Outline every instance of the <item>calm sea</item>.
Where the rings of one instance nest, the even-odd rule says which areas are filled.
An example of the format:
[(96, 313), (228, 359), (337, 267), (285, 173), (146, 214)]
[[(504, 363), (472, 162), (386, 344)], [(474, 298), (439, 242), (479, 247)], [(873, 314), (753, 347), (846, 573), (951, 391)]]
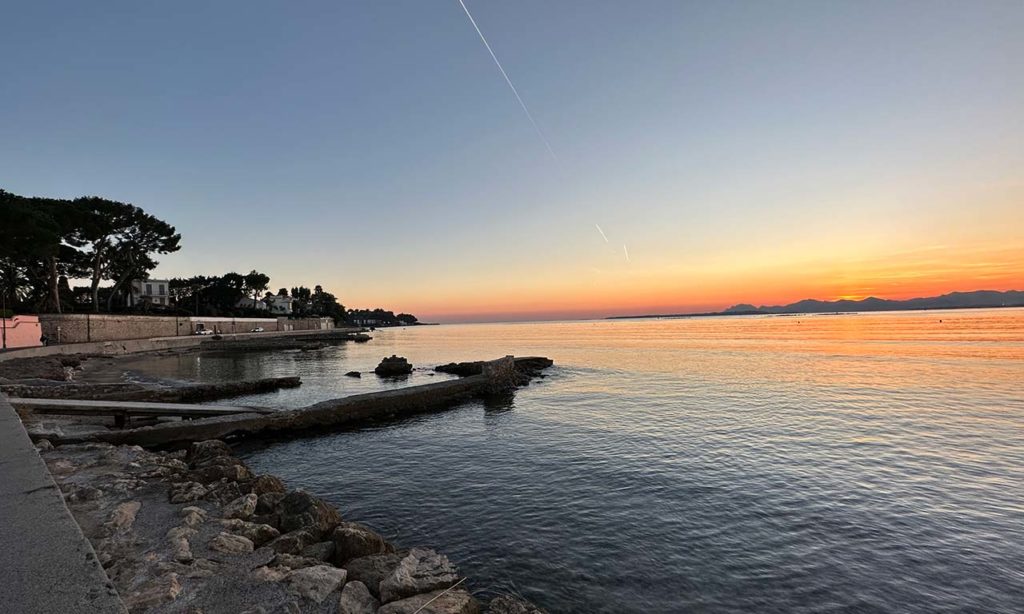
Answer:
[(550, 356), (557, 362), (550, 374), (507, 399), (467, 404), (451, 411), (381, 427), (247, 447), (247, 461), (259, 471), (274, 473), (335, 503), (347, 518), (369, 524), (402, 546), (427, 545), (448, 554), (483, 592), (514, 590), (554, 612), (1024, 612), (1024, 310), (964, 311), (441, 326), (376, 331), (373, 341), (307, 352), (164, 358), (148, 366), (162, 376), (220, 380), (301, 374), (302, 388), (245, 400), (284, 408), (382, 387), (438, 380), (421, 370), (404, 382), (382, 384), (372, 373), (357, 381), (342, 375), (349, 370), (370, 371), (384, 355), (397, 353), (419, 366), (513, 354)]

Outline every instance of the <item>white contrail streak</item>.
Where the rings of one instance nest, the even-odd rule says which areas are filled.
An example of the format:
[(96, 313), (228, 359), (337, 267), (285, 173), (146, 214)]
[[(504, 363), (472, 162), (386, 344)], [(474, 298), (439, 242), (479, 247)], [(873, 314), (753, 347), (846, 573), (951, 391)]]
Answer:
[(595, 227), (596, 227), (598, 231), (604, 239), (606, 243), (609, 243), (609, 240), (602, 228), (597, 224), (595, 222)]
[(628, 250), (625, 244), (623, 244), (623, 247), (626, 261), (631, 263), (631, 261)]
[(552, 157), (557, 160), (558, 158), (551, 146), (548, 140), (533, 117), (528, 108), (499, 61), (485, 37), (472, 16), (463, 0), (458, 1), (478, 35), (513, 93), (519, 104), (522, 108)]

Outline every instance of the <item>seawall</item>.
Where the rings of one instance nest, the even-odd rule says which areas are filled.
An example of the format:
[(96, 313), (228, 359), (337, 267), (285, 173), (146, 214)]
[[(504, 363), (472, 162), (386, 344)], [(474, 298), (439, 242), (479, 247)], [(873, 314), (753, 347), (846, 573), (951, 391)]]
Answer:
[(207, 336), (192, 335), (109, 341), (97, 341), (85, 343), (72, 343), (14, 350), (0, 353), (0, 362), (25, 358), (79, 354), (98, 354), (113, 355), (196, 348), (205, 344), (230, 350), (230, 342), (236, 340), (268, 340), (273, 338), (290, 337), (309, 339), (319, 339), (327, 337), (343, 337), (363, 330), (356, 327), (347, 327), (324, 330), (289, 331), (254, 333), (248, 332), (225, 336), (225, 340), (219, 341)]

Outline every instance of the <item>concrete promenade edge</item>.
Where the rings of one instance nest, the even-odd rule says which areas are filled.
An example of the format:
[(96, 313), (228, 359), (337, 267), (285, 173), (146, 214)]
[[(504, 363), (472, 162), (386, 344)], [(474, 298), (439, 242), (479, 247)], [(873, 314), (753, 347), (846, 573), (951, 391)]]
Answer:
[(0, 569), (0, 611), (23, 613), (123, 613), (127, 611), (99, 562), (91, 545), (74, 519), (48, 469), (31, 442), (17, 414), (4, 395), (0, 394), (0, 546), (5, 554)]

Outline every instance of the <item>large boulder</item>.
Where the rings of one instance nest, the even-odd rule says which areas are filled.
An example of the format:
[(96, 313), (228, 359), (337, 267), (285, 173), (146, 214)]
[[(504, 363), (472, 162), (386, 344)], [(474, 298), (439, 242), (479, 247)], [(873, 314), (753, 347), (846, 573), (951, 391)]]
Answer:
[(266, 493), (258, 494), (258, 500), (256, 510), (256, 514), (267, 514), (274, 513), (285, 495), (284, 493), (274, 492), (268, 492)]
[(419, 594), (386, 604), (377, 610), (377, 614), (480, 614), (480, 603), (468, 592), (460, 588), (446, 592), (440, 590), (423, 594)]
[(402, 559), (397, 567), (385, 578), (380, 583), (380, 598), (383, 603), (387, 603), (415, 595), (453, 586), (459, 579), (457, 569), (446, 556), (430, 549), (414, 548)]
[(296, 570), (288, 573), (285, 579), (289, 584), (289, 589), (300, 596), (314, 601), (319, 604), (324, 602), (328, 595), (340, 588), (346, 581), (346, 571), (327, 565), (317, 565)]
[(266, 545), (277, 553), (290, 554), (299, 554), (304, 548), (317, 542), (318, 536), (307, 530), (299, 529), (300, 530), (291, 531), (271, 540)]
[(229, 456), (218, 456), (192, 464), (193, 468), (189, 473), (190, 479), (206, 484), (220, 480), (228, 480), (233, 482), (249, 480), (254, 477), (246, 465), (239, 459)]
[(486, 611), (489, 614), (547, 614), (546, 611), (521, 598), (509, 595), (502, 595), (495, 598), (490, 602)]
[(394, 355), (384, 358), (374, 370), (377, 375), (386, 377), (391, 376), (406, 375), (411, 373), (413, 368), (406, 358)]
[(349, 522), (343, 522), (334, 529), (332, 540), (335, 546), (334, 551), (334, 564), (342, 566), (351, 559), (374, 554), (393, 552), (394, 548), (378, 534), (361, 524)]
[(266, 474), (262, 474), (254, 478), (250, 486), (251, 492), (259, 496), (267, 494), (274, 494), (279, 493), (283, 495), (287, 490), (283, 481), (276, 476)]
[(335, 551), (335, 544), (331, 541), (322, 541), (306, 547), (301, 551), (301, 555), (328, 562), (332, 559)]
[(380, 606), (379, 602), (369, 591), (364, 583), (357, 581), (349, 581), (344, 586), (341, 592), (338, 609), (338, 614), (375, 614)]
[(382, 581), (394, 571), (408, 552), (403, 552), (372, 555), (356, 558), (347, 562), (344, 567), (348, 572), (349, 580), (362, 582), (374, 596), (379, 598), (380, 594), (379, 588)]
[(280, 518), (279, 526), (282, 531), (288, 532), (300, 529), (305, 529), (320, 536), (326, 533), (343, 521), (340, 514), (336, 509), (320, 499), (302, 490), (288, 492), (276, 507)]
[(257, 495), (251, 493), (240, 497), (227, 504), (223, 509), (223, 514), (224, 518), (246, 520), (250, 519), (253, 515), (256, 509), (258, 499)]

